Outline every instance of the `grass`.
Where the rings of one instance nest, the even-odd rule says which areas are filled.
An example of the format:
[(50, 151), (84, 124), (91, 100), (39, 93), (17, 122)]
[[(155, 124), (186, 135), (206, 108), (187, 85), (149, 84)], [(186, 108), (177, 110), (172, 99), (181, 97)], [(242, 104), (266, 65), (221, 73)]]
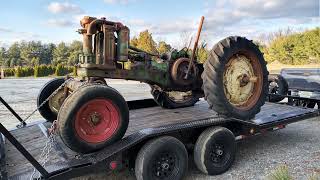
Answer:
[(313, 174), (308, 177), (308, 180), (320, 180), (320, 174), (316, 174), (318, 173), (314, 174)]
[[(269, 180), (294, 180), (294, 179), (290, 174), (288, 167), (285, 165), (281, 165), (269, 174), (266, 179)], [(316, 173), (312, 173), (314, 174), (309, 175), (307, 179), (308, 180), (320, 180), (320, 174)]]
[(293, 180), (292, 176), (290, 174), (287, 166), (283, 165), (281, 166), (278, 167), (278, 168), (271, 172), (267, 178), (267, 180)]

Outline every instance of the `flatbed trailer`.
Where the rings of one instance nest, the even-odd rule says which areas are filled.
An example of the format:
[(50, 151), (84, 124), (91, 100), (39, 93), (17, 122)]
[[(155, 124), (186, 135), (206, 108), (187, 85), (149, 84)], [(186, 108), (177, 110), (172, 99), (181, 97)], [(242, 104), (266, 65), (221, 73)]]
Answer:
[(242, 139), (259, 134), (284, 128), (287, 124), (308, 119), (314, 117), (319, 116), (319, 110), (307, 108), (291, 106), (267, 102), (262, 108), (260, 113), (257, 114), (254, 119), (247, 121), (227, 117), (223, 117), (210, 110), (207, 103), (203, 101), (198, 102), (195, 106), (177, 109), (164, 109), (157, 106), (152, 99), (141, 100), (128, 102), (130, 113), (130, 120), (129, 127), (124, 138), (112, 145), (92, 154), (78, 154), (67, 148), (58, 136), (54, 142), (53, 151), (50, 155), (50, 160), (45, 167), (37, 163), (42, 150), (47, 140), (45, 127), (50, 127), (50, 123), (46, 122), (35, 124), (9, 131), (0, 124), (0, 131), (6, 137), (6, 141), (0, 141), (2, 149), (0, 164), (0, 179), (29, 179), (33, 172), (34, 167), (40, 171), (43, 179), (67, 179), (104, 171), (118, 171), (126, 168), (130, 169), (134, 168), (134, 163), (137, 155), (142, 146), (149, 140), (162, 136), (171, 136), (178, 139), (189, 149), (193, 149), (199, 135), (206, 129), (213, 127), (224, 127), (230, 130), (234, 135), (236, 140)]

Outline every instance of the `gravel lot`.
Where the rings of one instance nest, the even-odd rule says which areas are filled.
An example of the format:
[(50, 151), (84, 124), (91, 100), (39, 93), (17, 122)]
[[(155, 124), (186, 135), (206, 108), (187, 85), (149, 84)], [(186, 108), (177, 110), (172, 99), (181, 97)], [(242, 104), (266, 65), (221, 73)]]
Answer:
[[(185, 179), (186, 180), (233, 179), (237, 180), (256, 179), (266, 179), (266, 176), (274, 169), (281, 165), (287, 165), (294, 179), (299, 180), (307, 179), (310, 174), (318, 174), (320, 177), (320, 117), (311, 119), (292, 124), (282, 130), (257, 136), (238, 142), (238, 149), (235, 162), (231, 169), (222, 175), (212, 177), (203, 175), (196, 169), (192, 161), (192, 157), (189, 157), (190, 161), (189, 171)], [(0, 96), (4, 98), (22, 117), (26, 117), (32, 110), (36, 108), (36, 98), (39, 90), (50, 79), (46, 78), (34, 79), (28, 77), (23, 79), (0, 79)], [(119, 90), (124, 95), (126, 99), (144, 98), (151, 97), (149, 93), (149, 87), (145, 84), (128, 81), (110, 80), (109, 85)], [(0, 105), (0, 120), (7, 128), (14, 128), (18, 121), (11, 115), (7, 111), (3, 105)], [(84, 177), (79, 179), (109, 179), (116, 180), (124, 179), (133, 180), (134, 178), (131, 172), (124, 172), (117, 175), (106, 175), (102, 174), (93, 176)], [(28, 122), (36, 121), (42, 118), (37, 112)], [(122, 83), (128, 83), (125, 85)]]

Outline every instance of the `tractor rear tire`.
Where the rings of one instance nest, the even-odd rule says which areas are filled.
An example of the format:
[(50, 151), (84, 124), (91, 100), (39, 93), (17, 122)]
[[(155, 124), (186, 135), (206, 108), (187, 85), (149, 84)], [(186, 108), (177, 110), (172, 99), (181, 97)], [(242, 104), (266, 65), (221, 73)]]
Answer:
[[(65, 82), (65, 79), (63, 78), (55, 78), (46, 83), (40, 91), (40, 92), (37, 99), (37, 106), (39, 107), (50, 95)], [(52, 122), (57, 119), (57, 115), (58, 113), (51, 110), (51, 109), (49, 106), (49, 102), (47, 102), (40, 108), (39, 108), (39, 112), (47, 121)]]
[(104, 85), (89, 85), (78, 89), (69, 96), (64, 102), (58, 115), (58, 121), (60, 136), (64, 143), (71, 149), (80, 153), (90, 153), (101, 149), (121, 139), (124, 135), (128, 127), (129, 119), (129, 112), (127, 104), (124, 98), (120, 94), (119, 92), (112, 88)]
[(179, 108), (192, 106), (199, 101), (199, 97), (192, 92), (191, 91), (192, 95), (187, 99), (183, 101), (176, 101), (169, 96), (168, 92), (158, 90), (153, 87), (151, 87), (151, 93), (154, 98), (154, 101), (160, 106), (164, 108), (170, 109), (174, 109)]
[(202, 74), (204, 95), (211, 109), (222, 115), (229, 116), (245, 120), (253, 118), (260, 110), (262, 105), (264, 105), (268, 91), (268, 72), (266, 67), (266, 63), (261, 52), (253, 42), (241, 37), (233, 36), (222, 40), (215, 45), (211, 51), (207, 60), (204, 65), (204, 70)]
[[(286, 95), (288, 94), (289, 88), (288, 90), (288, 85), (287, 81), (283, 78), (283, 76), (275, 74), (271, 74), (268, 76), (269, 88), (269, 94)], [(278, 102), (282, 101), (285, 97), (277, 96), (270, 96), (269, 99), (270, 102)], [(273, 83), (275, 84), (272, 84)]]

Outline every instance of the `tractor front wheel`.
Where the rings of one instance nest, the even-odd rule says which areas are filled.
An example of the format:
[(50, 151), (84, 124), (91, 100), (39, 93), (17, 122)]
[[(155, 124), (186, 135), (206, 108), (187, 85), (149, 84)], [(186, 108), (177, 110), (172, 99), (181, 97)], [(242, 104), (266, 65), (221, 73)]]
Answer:
[(57, 89), (65, 82), (65, 78), (55, 78), (50, 81), (44, 85), (42, 89), (41, 89), (37, 99), (37, 106), (43, 105), (39, 108), (40, 115), (41, 114), (47, 121), (52, 122), (57, 119), (57, 115), (63, 102), (65, 97), (64, 90), (60, 90), (52, 97), (47, 102), (43, 104), (52, 93)]
[(124, 135), (127, 129), (129, 120), (129, 112), (127, 104), (123, 97), (113, 88), (103, 85), (91, 85), (81, 88), (76, 91), (67, 98), (63, 104), (59, 112), (58, 117), (59, 129), (60, 135), (64, 143), (71, 149), (77, 152), (84, 153), (88, 153), (96, 151), (105, 147), (121, 139)]
[(199, 101), (199, 97), (192, 91), (185, 92), (175, 91), (163, 91), (160, 89), (156, 87), (152, 86), (151, 89), (151, 93), (153, 96), (156, 103), (160, 106), (164, 108), (172, 109), (186, 107), (192, 106), (197, 102)]

